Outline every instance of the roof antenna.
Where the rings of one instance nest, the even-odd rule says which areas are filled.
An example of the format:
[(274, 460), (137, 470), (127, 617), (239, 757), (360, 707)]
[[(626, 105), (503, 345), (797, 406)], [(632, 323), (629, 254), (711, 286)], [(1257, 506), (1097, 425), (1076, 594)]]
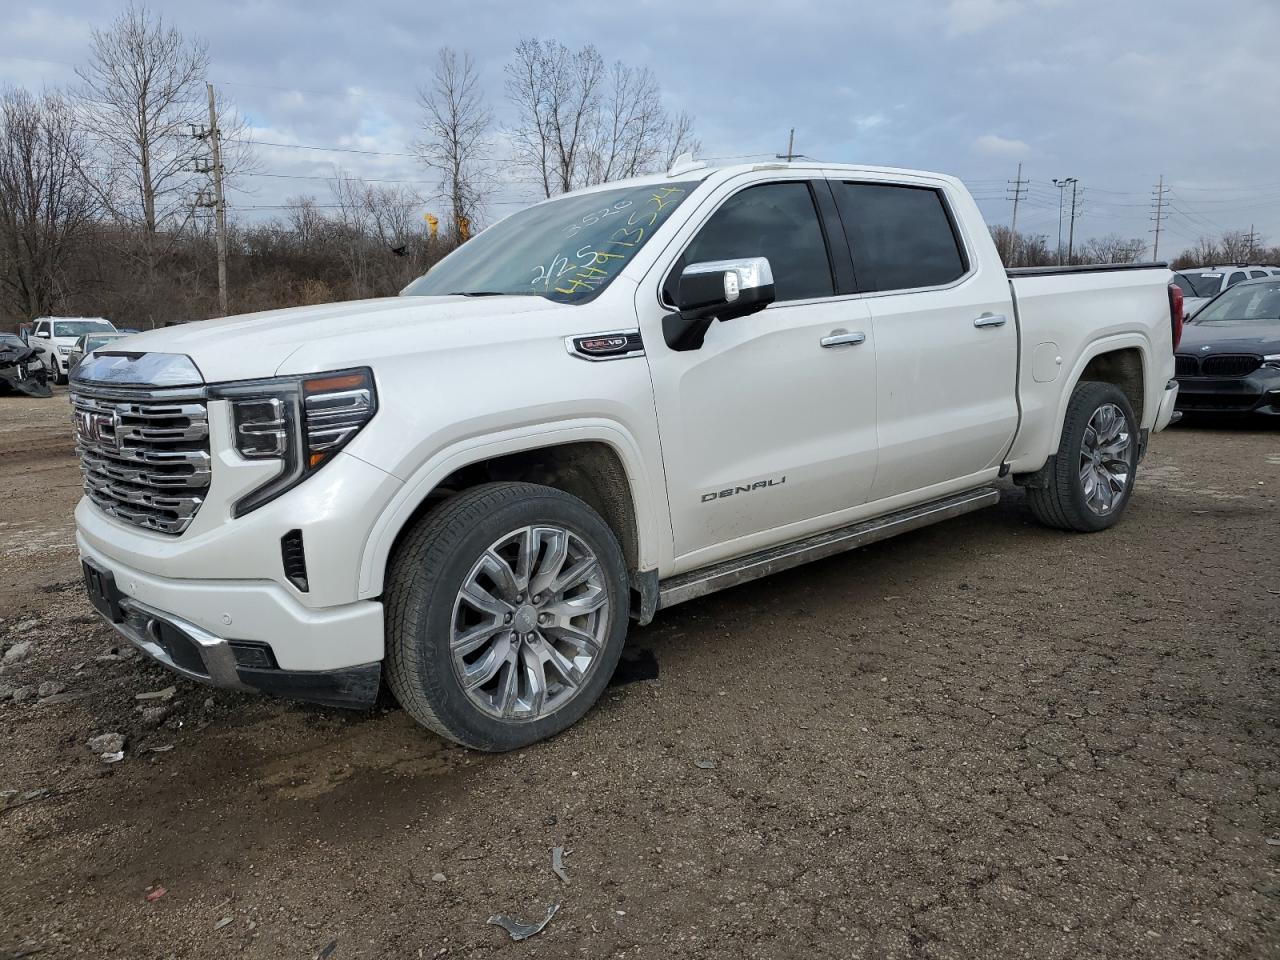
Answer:
[(679, 155), (674, 161), (667, 172), (668, 177), (675, 177), (691, 171), (701, 169), (707, 166), (706, 162), (701, 160), (695, 160), (692, 153), (686, 152)]

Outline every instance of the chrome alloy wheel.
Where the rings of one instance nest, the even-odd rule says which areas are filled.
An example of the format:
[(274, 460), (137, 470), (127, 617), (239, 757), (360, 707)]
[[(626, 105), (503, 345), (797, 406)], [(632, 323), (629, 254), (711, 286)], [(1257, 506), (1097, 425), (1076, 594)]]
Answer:
[(1090, 510), (1099, 515), (1109, 515), (1121, 502), (1127, 489), (1132, 467), (1131, 460), (1132, 440), (1127, 421), (1121, 409), (1115, 403), (1104, 403), (1095, 410), (1086, 427), (1080, 449), (1080, 478), (1085, 501)]
[(576, 697), (600, 659), (609, 630), (611, 614), (605, 572), (594, 552), (578, 535), (558, 525), (532, 525), (510, 532), (492, 544), (472, 567), (455, 599), (449, 648), (455, 672), (470, 701), (486, 713), (504, 720), (533, 721), (550, 715)]

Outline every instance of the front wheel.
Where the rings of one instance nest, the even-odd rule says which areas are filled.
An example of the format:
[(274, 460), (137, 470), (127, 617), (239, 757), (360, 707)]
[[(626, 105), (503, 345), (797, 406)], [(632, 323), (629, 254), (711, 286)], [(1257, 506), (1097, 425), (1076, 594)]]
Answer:
[(1115, 524), (1129, 502), (1136, 476), (1138, 445), (1138, 427), (1131, 405), (1124, 392), (1111, 383), (1081, 382), (1074, 390), (1068, 406), (1059, 448), (1040, 485), (1028, 489), (1028, 499), (1034, 515), (1043, 524), (1060, 529), (1087, 532), (1099, 531)]
[(526, 483), (492, 483), (463, 492), (425, 516), (399, 543), (389, 567), (385, 600), (388, 684), (403, 708), (420, 723), (444, 737), (477, 750), (502, 751), (522, 747), (558, 733), (580, 719), (604, 690), (621, 654), (628, 622), (626, 565), (615, 535), (586, 503), (557, 489)]

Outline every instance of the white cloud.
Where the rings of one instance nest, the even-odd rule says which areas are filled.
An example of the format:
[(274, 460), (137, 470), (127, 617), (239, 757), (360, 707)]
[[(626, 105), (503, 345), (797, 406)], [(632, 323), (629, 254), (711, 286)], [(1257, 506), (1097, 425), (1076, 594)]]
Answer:
[(979, 32), (995, 24), (1028, 10), (1035, 11), (1058, 5), (1059, 0), (948, 0), (945, 16), (947, 21), (947, 33), (950, 38)]
[(1031, 148), (1025, 141), (1019, 139), (1005, 138), (995, 134), (985, 134), (973, 140), (972, 149), (980, 155), (996, 158), (1023, 157), (1029, 153)]

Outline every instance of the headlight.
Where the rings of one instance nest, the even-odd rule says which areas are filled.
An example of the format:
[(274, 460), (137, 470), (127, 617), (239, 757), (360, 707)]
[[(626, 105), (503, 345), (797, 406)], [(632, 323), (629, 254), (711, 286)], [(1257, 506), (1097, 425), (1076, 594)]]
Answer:
[(363, 368), (305, 377), (291, 377), (231, 384), (210, 389), (210, 398), (230, 401), (235, 446), (240, 455), (251, 460), (278, 459), (282, 467), (277, 475), (235, 503), (232, 516), (240, 517), (276, 498), (328, 463), (372, 418), (377, 408), (376, 390), (370, 369)]
[(1276, 354), (1272, 355), (1267, 355), (1263, 356), (1263, 366), (1280, 369), (1280, 354)]
[(70, 353), (73, 348), (73, 345), (58, 345), (57, 350), (59, 354), (65, 356)]

